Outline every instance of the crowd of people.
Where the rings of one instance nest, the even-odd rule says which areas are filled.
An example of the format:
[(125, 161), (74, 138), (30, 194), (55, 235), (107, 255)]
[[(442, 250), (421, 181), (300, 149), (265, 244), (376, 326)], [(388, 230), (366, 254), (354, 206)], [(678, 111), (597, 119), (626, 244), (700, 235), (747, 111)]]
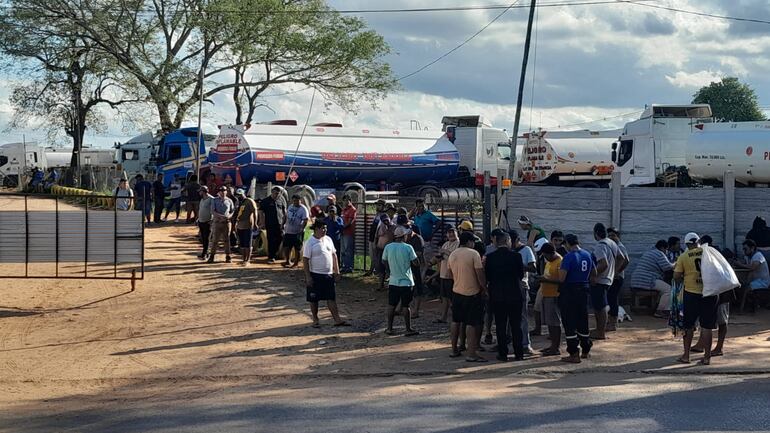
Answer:
[[(517, 219), (519, 230), (494, 229), (486, 243), (475, 233), (473, 223), (466, 219), (453, 226), (436, 217), (420, 199), (411, 210), (378, 199), (372, 221), (365, 231), (370, 248), (371, 267), (366, 274), (378, 276), (374, 290), (387, 290), (387, 335), (419, 335), (416, 324), (425, 297), (435, 292), (442, 304), (438, 315), (432, 322), (449, 324), (451, 357), (465, 356), (467, 362), (488, 362), (481, 352), (492, 351), (501, 362), (533, 356), (561, 356), (563, 335), (567, 347), (563, 362), (579, 363), (588, 358), (595, 342), (605, 340), (623, 318), (619, 299), (624, 286), (633, 290), (658, 292), (655, 317), (667, 319), (672, 326), (683, 329), (683, 354), (676, 360), (689, 364), (691, 352), (704, 353), (701, 364), (709, 364), (712, 356), (722, 356), (729, 317), (729, 303), (736, 298), (734, 291), (704, 298), (700, 261), (705, 244), (723, 254), (736, 269), (745, 269), (754, 305), (766, 305), (770, 279), (766, 256), (770, 251), (770, 228), (758, 217), (742, 246), (742, 256), (717, 248), (709, 235), (686, 234), (683, 241), (676, 237), (660, 240), (636, 259), (628, 283), (625, 274), (631, 259), (618, 229), (597, 222), (593, 230), (592, 250), (586, 250), (577, 236), (553, 229), (548, 237), (544, 229), (524, 215)], [(181, 198), (185, 199), (188, 222), (197, 222), (202, 248), (198, 258), (214, 263), (221, 244), (228, 264), (237, 252), (244, 267), (251, 263), (254, 240), (264, 238), (268, 263), (275, 263), (282, 258), (284, 267), (293, 268), (302, 263), (314, 327), (320, 326), (318, 314), (319, 302), (326, 301), (336, 327), (351, 325), (340, 317), (336, 302), (336, 283), (354, 268), (357, 209), (348, 195), (343, 196), (341, 206), (333, 193), (327, 196), (324, 203), (307, 208), (296, 194), (287, 203), (279, 186), (257, 202), (211, 175), (203, 186), (193, 178), (183, 186), (177, 178), (165, 189), (160, 176), (152, 184), (138, 175), (135, 182), (136, 208), (143, 211), (148, 223), (153, 208), (156, 222), (163, 222), (173, 210), (179, 220)], [(536, 350), (530, 337), (542, 334), (545, 325), (549, 344)], [(124, 179), (115, 191), (116, 199), (134, 196)], [(395, 331), (395, 317), (403, 317), (404, 331)], [(717, 344), (712, 348), (712, 329), (717, 329)], [(693, 344), (696, 329), (700, 329), (698, 341)], [(594, 320), (591, 328), (588, 314), (592, 312)], [(117, 205), (128, 209), (129, 201)], [(530, 305), (534, 327), (530, 328)], [(312, 234), (304, 239), (308, 226)], [(165, 208), (167, 217), (159, 218)]]

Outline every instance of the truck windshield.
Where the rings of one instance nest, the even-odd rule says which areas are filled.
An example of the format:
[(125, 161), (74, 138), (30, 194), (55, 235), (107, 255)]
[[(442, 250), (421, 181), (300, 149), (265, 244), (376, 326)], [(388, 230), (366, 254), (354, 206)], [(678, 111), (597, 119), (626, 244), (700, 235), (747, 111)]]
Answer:
[(622, 166), (631, 159), (633, 152), (633, 140), (622, 140), (618, 151), (617, 162), (617, 166)]
[(510, 144), (505, 142), (500, 142), (502, 143), (498, 143), (497, 147), (498, 151), (498, 157), (501, 159), (505, 159), (509, 160), (511, 156), (511, 149)]
[(6, 156), (0, 155), (0, 168), (8, 163), (8, 157)]
[(708, 118), (712, 117), (712, 113), (709, 107), (689, 107), (685, 106), (677, 107), (662, 107), (658, 106), (654, 108), (654, 117), (665, 117), (672, 118), (670, 117), (687, 118)]

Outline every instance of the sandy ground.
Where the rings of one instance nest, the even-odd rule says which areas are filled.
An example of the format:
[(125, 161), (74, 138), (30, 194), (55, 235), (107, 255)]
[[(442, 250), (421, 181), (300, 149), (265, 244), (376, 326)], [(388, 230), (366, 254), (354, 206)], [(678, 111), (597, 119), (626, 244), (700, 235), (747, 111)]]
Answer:
[[(518, 363), (476, 365), (449, 358), (447, 328), (430, 322), (438, 316), (438, 302), (428, 302), (423, 316), (414, 323), (422, 333), (418, 337), (384, 336), (386, 295), (370, 291), (372, 280), (345, 278), (337, 293), (342, 315), (354, 324), (349, 328), (333, 328), (328, 312), (322, 308), (322, 329), (311, 328), (301, 271), (264, 264), (262, 260), (248, 268), (222, 263), (208, 265), (198, 260), (194, 226), (169, 224), (146, 229), (146, 276), (132, 293), (128, 282), (72, 280), (0, 280), (0, 384), (0, 431), (17, 431), (43, 414), (49, 417), (78, 410), (86, 423), (90, 408), (103, 412), (131, 403), (181, 405), (188, 401), (243, 387), (254, 387), (262, 396), (296, 390), (298, 382), (311, 381), (316, 388), (323, 389), (323, 381), (343, 378), (354, 380), (396, 376), (410, 378), (450, 377), (489, 378), (508, 376), (590, 374), (692, 375), (699, 373), (737, 375), (770, 373), (770, 311), (732, 316), (725, 357), (714, 358), (712, 367), (674, 364), (681, 342), (672, 336), (664, 321), (636, 314), (606, 341), (594, 345), (593, 359), (578, 366), (560, 364), (555, 358), (534, 358)], [(253, 398), (253, 393), (229, 393), (228, 399)], [(545, 337), (535, 337), (534, 347), (546, 346)], [(397, 328), (404, 328), (397, 317)]]

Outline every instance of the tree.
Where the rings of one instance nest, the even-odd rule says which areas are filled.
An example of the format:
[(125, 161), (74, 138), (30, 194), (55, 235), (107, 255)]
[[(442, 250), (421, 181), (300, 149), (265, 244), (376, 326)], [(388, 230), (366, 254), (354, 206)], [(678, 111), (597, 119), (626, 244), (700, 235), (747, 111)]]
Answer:
[(765, 120), (765, 116), (760, 109), (755, 91), (749, 86), (740, 82), (737, 77), (725, 77), (719, 82), (713, 82), (703, 87), (694, 95), (693, 104), (710, 104), (714, 116), (718, 121), (729, 122), (752, 121), (760, 121)]
[(375, 102), (397, 86), (389, 66), (381, 60), (390, 51), (383, 38), (368, 29), (360, 19), (342, 16), (326, 6), (322, 0), (87, 0), (75, 2), (68, 0), (11, 0), (14, 5), (43, 17), (71, 35), (86, 41), (138, 84), (135, 97), (145, 97), (156, 109), (161, 129), (168, 131), (180, 127), (188, 112), (202, 97), (207, 101), (220, 92), (232, 91), (234, 99), (245, 103), (238, 106), (236, 121), (250, 120), (263, 92), (272, 86), (287, 83), (298, 83), (314, 87), (345, 109), (355, 109), (360, 101)]
[(89, 126), (98, 130), (104, 126), (104, 119), (99, 111), (99, 106), (106, 105), (115, 108), (135, 100), (123, 98), (122, 86), (116, 81), (116, 70), (112, 68), (108, 58), (103, 57), (89, 45), (89, 41), (78, 38), (65, 29), (53, 25), (44, 17), (30, 13), (25, 9), (9, 9), (0, 14), (0, 30), (4, 36), (0, 40), (0, 51), (3, 55), (3, 70), (21, 78), (12, 89), (10, 101), (15, 111), (10, 123), (11, 127), (29, 127), (48, 130), (50, 137), (63, 130), (73, 141), (72, 167), (79, 165), (78, 156), (82, 147), (84, 133)]

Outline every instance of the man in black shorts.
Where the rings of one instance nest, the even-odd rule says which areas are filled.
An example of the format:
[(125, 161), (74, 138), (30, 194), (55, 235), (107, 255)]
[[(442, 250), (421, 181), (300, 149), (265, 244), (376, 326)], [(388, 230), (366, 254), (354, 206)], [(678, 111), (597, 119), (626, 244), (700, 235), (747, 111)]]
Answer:
[(406, 329), (405, 337), (419, 334), (411, 326), (411, 317), (410, 304), (413, 298), (414, 279), (412, 266), (418, 264), (417, 256), (412, 246), (404, 241), (411, 235), (411, 230), (403, 226), (395, 228), (394, 241), (386, 246), (383, 251), (382, 262), (389, 276), (388, 301), (389, 305), (387, 314), (388, 326), (386, 331), (387, 335), (394, 335), (393, 324), (396, 309), (400, 303)]
[(486, 280), (480, 254), (474, 250), (475, 237), (472, 232), (466, 231), (459, 235), (459, 246), (448, 258), (448, 270), (454, 282), (453, 287), (451, 337), (452, 352), (450, 357), (457, 357), (461, 354), (457, 344), (462, 323), (466, 327), (468, 350), (466, 361), (471, 362), (488, 362), (477, 353), (483, 320), (486, 291)]

